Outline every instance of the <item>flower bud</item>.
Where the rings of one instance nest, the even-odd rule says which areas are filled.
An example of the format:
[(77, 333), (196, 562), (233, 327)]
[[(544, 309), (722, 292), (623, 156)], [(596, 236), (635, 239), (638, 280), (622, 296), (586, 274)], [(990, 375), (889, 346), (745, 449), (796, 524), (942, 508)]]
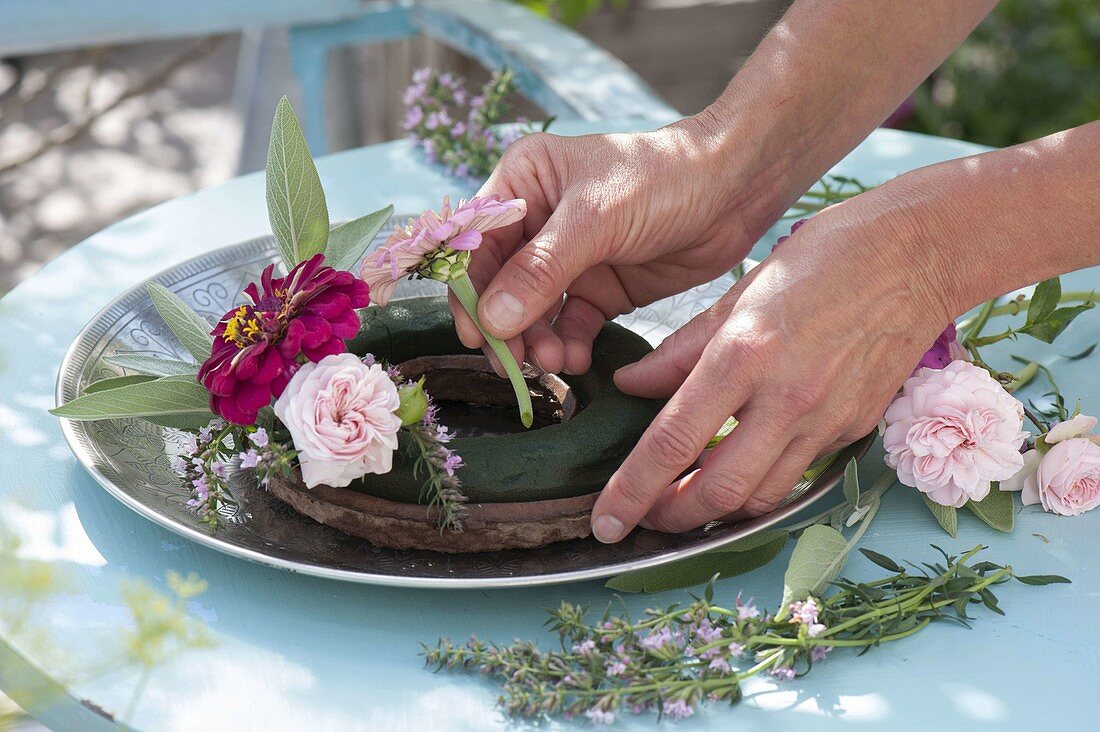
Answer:
[(422, 420), (428, 407), (428, 397), (423, 388), (424, 379), (422, 377), (418, 382), (397, 388), (400, 402), (395, 414), (401, 420), (402, 426), (409, 426)]

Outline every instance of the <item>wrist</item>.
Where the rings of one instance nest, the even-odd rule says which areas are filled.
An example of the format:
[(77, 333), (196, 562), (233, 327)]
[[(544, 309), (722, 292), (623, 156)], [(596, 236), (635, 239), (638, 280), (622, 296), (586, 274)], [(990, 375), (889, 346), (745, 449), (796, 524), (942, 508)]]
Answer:
[(735, 220), (745, 229), (744, 235), (755, 241), (779, 218), (802, 191), (791, 179), (791, 166), (785, 163), (785, 154), (770, 143), (768, 129), (751, 129), (748, 121), (742, 115), (727, 113), (721, 99), (700, 112), (663, 128), (677, 137), (683, 147), (681, 158), (692, 168), (692, 173), (707, 182), (711, 197), (717, 204), (715, 215)]

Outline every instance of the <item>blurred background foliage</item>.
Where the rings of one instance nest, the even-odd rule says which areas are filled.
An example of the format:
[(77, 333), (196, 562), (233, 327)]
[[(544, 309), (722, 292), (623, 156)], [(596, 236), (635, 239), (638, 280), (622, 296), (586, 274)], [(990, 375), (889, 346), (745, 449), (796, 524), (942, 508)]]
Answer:
[(1100, 3), (1096, 0), (1001, 0), (997, 8), (914, 96), (912, 115), (904, 126), (911, 130), (953, 137), (998, 147), (1019, 143), (1100, 119)]

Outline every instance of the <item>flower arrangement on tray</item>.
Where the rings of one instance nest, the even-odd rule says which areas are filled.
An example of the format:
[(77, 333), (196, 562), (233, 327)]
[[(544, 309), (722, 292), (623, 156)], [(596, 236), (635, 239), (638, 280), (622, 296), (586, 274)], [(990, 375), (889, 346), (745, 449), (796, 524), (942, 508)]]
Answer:
[[(272, 229), (285, 275), (272, 263), (242, 291), (241, 304), (224, 314), (212, 329), (175, 294), (153, 281), (148, 284), (150, 298), (163, 319), (197, 363), (118, 354), (108, 362), (134, 373), (88, 383), (81, 396), (51, 411), (58, 416), (74, 420), (137, 418), (184, 430), (183, 451), (170, 462), (190, 496), (188, 504), (202, 521), (216, 529), (223, 509), (235, 503), (228, 484), (231, 464), (255, 474), (262, 485), (298, 470), (306, 487), (344, 487), (369, 475), (390, 473), (399, 448), (411, 452), (413, 472), (421, 481), (419, 500), (436, 513), (440, 528), (461, 530), (465, 507), (461, 481), (462, 457), (447, 445), (453, 437), (420, 379), (410, 381), (397, 367), (370, 353), (350, 354), (347, 343), (362, 331), (361, 311), (373, 302), (384, 307), (402, 278), (426, 278), (445, 283), (477, 321), (477, 296), (465, 269), (484, 232), (522, 220), (525, 201), (489, 197), (449, 204), (396, 227), (384, 246), (371, 253), (354, 274), (368, 246), (392, 215), (392, 206), (331, 228), (324, 193), (294, 113), (284, 97), (275, 113), (267, 170), (267, 199)], [(531, 393), (521, 369), (502, 342), (487, 336), (513, 387), (521, 424), (532, 426)]]

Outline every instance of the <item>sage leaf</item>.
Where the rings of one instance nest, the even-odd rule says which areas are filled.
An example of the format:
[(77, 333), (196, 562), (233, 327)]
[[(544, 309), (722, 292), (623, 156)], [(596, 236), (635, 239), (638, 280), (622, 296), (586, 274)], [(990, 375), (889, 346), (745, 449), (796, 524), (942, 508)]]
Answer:
[(199, 365), (182, 361), (135, 354), (118, 354), (104, 358), (106, 362), (122, 368), (153, 376), (197, 375)]
[(85, 395), (109, 390), (133, 384), (146, 382), (155, 379), (156, 377), (143, 374), (137, 374), (105, 378), (88, 384), (83, 391)]
[(853, 457), (845, 467), (843, 486), (843, 493), (847, 501), (854, 507), (858, 506), (860, 491), (857, 462)]
[(625, 573), (614, 577), (607, 581), (605, 586), (616, 591), (631, 593), (645, 592), (650, 593), (685, 588), (705, 583), (713, 578), (723, 579), (743, 574), (768, 564), (778, 555), (785, 545), (789, 534), (784, 530), (773, 530), (754, 535), (709, 552), (669, 564)]
[(81, 421), (134, 417), (151, 417), (184, 414), (209, 414), (209, 392), (190, 376), (165, 377), (82, 396), (49, 411), (56, 416)]
[(999, 490), (998, 484), (994, 483), (986, 497), (980, 501), (968, 501), (965, 507), (992, 528), (1002, 532), (1010, 532), (1014, 527), (1015, 506), (1013, 493)]
[(957, 512), (954, 507), (944, 506), (931, 500), (922, 491), (921, 496), (924, 502), (941, 527), (954, 539), (957, 535)]
[(807, 527), (796, 544), (784, 577), (784, 588), (783, 599), (777, 617), (784, 617), (791, 602), (803, 600), (810, 595), (819, 593), (838, 576), (844, 565), (850, 547), (847, 541), (840, 532), (829, 526), (818, 524)]
[(1027, 311), (1025, 319), (1025, 325), (1030, 325), (1042, 322), (1054, 313), (1061, 300), (1061, 284), (1058, 276), (1038, 283), (1035, 287)]
[(187, 351), (199, 361), (205, 361), (211, 354), (213, 340), (210, 334), (211, 326), (196, 313), (177, 295), (157, 282), (149, 282), (146, 287), (150, 297), (159, 314)]
[(328, 243), (325, 249), (325, 263), (337, 270), (349, 270), (357, 264), (380, 230), (393, 215), (393, 205), (384, 208), (335, 227), (329, 232)]
[(905, 572), (904, 568), (896, 562), (888, 557), (882, 554), (866, 548), (861, 548), (860, 552), (866, 556), (870, 561), (883, 568), (899, 574)]
[(147, 416), (140, 418), (157, 426), (187, 431), (196, 431), (209, 425), (210, 422), (216, 418), (213, 413), (197, 413)]
[(1039, 586), (1058, 583), (1071, 583), (1071, 580), (1065, 577), (1057, 575), (1033, 575), (1029, 576), (1014, 576), (1019, 582), (1030, 585)]
[(300, 262), (324, 251), (329, 235), (329, 219), (326, 202), (318, 173), (297, 119), (289, 102), (285, 96), (278, 103), (271, 131), (266, 171), (266, 197), (270, 224), (282, 258), (288, 270)]

